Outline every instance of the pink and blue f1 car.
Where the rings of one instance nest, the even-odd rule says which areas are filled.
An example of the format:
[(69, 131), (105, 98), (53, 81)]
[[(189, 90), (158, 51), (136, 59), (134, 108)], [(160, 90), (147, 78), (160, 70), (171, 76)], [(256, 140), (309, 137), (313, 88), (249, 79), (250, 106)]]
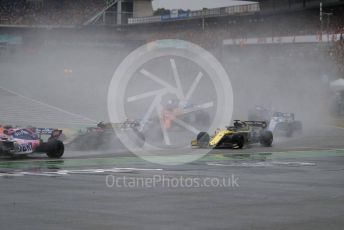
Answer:
[[(10, 128), (4, 130), (0, 135), (0, 155), (11, 156), (13, 157), (21, 155), (28, 155), (34, 153), (42, 153), (46, 154), (50, 158), (61, 158), (64, 152), (64, 146), (63, 142), (58, 139), (62, 135), (62, 130), (53, 129), (47, 128)], [(46, 135), (51, 135), (45, 143), (41, 138)]]

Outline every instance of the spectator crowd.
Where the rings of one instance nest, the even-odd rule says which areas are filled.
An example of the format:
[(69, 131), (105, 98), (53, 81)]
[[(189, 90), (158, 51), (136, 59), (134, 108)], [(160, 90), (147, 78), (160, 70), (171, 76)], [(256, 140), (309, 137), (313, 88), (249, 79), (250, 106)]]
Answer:
[(151, 40), (158, 38), (176, 38), (185, 39), (203, 44), (208, 43), (216, 43), (226, 39), (240, 39), (244, 40), (250, 38), (275, 38), (287, 36), (318, 35), (322, 34), (331, 36), (334, 34), (340, 34), (344, 33), (344, 6), (334, 8), (325, 10), (332, 12), (328, 19), (324, 16), (322, 24), (320, 22), (318, 9), (314, 9), (308, 10), (275, 14), (261, 14), (238, 17), (223, 17), (208, 19), (203, 22), (201, 20), (189, 22), (185, 21), (177, 21), (173, 23), (167, 23), (159, 25), (152, 25)]
[(0, 0), (0, 23), (10, 25), (78, 25), (105, 7), (106, 1), (104, 0)]
[[(195, 20), (185, 20), (147, 25), (139, 25), (130, 28), (128, 33), (113, 33), (113, 37), (117, 37), (121, 40), (134, 39), (140, 39), (148, 41), (167, 38), (169, 39), (173, 38), (191, 41), (204, 47), (210, 49), (218, 47), (224, 39), (239, 39), (273, 37), (307, 35), (324, 34), (342, 34), (339, 41), (334, 42), (330, 52), (331, 57), (335, 60), (341, 73), (344, 73), (344, 6), (337, 6), (333, 8), (325, 8), (324, 12), (323, 23), (319, 22), (319, 9), (312, 9), (270, 14), (259, 13), (254, 15), (210, 18)], [(0, 23), (12, 25), (77, 25), (82, 23), (103, 9), (112, 0), (0, 0)]]

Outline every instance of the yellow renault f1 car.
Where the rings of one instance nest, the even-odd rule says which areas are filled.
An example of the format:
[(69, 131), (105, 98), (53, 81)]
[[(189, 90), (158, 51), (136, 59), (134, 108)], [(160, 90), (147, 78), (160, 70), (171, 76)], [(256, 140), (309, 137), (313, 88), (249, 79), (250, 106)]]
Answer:
[(249, 144), (259, 143), (264, 146), (270, 147), (273, 141), (273, 136), (272, 132), (267, 129), (267, 123), (264, 121), (245, 121), (235, 120), (234, 125), (222, 130), (217, 131), (214, 136), (210, 136), (207, 132), (201, 132), (198, 134), (196, 139), (191, 142), (192, 147), (205, 148), (231, 148), (240, 149)]

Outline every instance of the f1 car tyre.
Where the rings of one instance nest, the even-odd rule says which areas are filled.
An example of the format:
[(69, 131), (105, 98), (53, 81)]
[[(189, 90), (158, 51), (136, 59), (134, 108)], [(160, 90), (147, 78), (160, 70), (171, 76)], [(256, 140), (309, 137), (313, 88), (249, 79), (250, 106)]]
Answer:
[(197, 136), (197, 138), (196, 138), (198, 146), (202, 148), (206, 148), (208, 146), (210, 139), (210, 137), (208, 133), (206, 132), (200, 132)]
[(46, 143), (45, 142), (46, 153), (49, 158), (61, 158), (63, 156), (64, 152), (64, 145), (62, 141), (56, 140), (52, 140)]
[(245, 141), (243, 136), (238, 134), (234, 134), (232, 138), (233, 145), (236, 145), (236, 148), (242, 149), (244, 145), (244, 143)]
[(273, 135), (271, 131), (267, 130), (263, 130), (260, 135), (260, 144), (266, 147), (270, 147), (272, 145), (273, 139)]

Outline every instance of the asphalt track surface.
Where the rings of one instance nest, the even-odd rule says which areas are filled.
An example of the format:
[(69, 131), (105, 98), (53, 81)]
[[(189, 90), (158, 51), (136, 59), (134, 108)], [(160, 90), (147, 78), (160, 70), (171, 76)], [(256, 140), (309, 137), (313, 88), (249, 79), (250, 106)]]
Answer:
[[(124, 152), (114, 154), (110, 152), (66, 152), (62, 160), (50, 160), (42, 156), (36, 156), (14, 160), (2, 159), (0, 163), (0, 230), (15, 229), (100, 229), (268, 229), (344, 229), (344, 129), (324, 126), (313, 130), (308, 130), (305, 134), (291, 138), (277, 138), (272, 148), (254, 146), (241, 150), (217, 150), (194, 162), (182, 165), (170, 166), (149, 163), (131, 154)], [(152, 156), (166, 154), (174, 154), (171, 150), (164, 152), (152, 152)]]

